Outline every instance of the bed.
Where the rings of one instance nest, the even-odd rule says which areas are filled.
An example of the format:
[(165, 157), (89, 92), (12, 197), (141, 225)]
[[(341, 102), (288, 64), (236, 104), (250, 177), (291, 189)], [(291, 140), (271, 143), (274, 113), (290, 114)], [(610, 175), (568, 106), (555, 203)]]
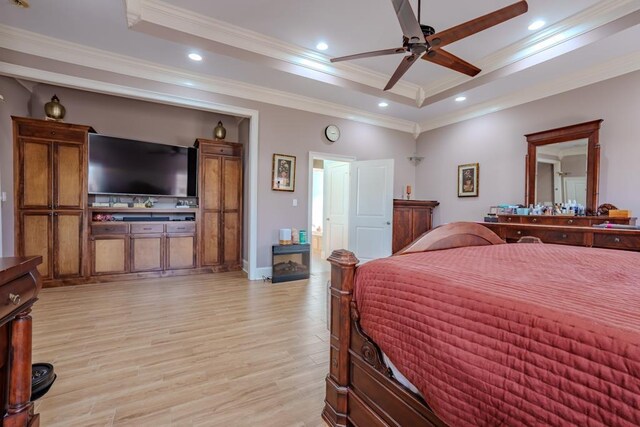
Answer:
[[(331, 303), (330, 372), (326, 380), (326, 400), (323, 417), (331, 426), (437, 426), (552, 425), (609, 426), (640, 426), (640, 255), (633, 252), (542, 244), (506, 244), (486, 227), (471, 223), (454, 223), (432, 230), (395, 256), (357, 266), (355, 255), (342, 249), (331, 254)], [(397, 381), (400, 372), (410, 383)], [(394, 365), (395, 374), (386, 359)]]

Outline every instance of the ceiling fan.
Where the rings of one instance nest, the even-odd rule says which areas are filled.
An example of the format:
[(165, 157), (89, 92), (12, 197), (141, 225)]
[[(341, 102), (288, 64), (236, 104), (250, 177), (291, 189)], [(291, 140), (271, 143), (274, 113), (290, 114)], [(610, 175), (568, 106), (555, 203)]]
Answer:
[(415, 16), (409, 0), (391, 0), (404, 35), (402, 47), (375, 51), (345, 56), (331, 59), (331, 62), (336, 62), (371, 57), (404, 53), (410, 53), (405, 56), (384, 89), (385, 91), (391, 89), (415, 62), (420, 57), (425, 60), (454, 70), (472, 77), (481, 72), (479, 68), (446, 51), (442, 47), (499, 24), (527, 12), (528, 8), (527, 2), (523, 0), (488, 14), (440, 32), (436, 33), (434, 28), (419, 23), (421, 11), (421, 0), (418, 0), (418, 17)]

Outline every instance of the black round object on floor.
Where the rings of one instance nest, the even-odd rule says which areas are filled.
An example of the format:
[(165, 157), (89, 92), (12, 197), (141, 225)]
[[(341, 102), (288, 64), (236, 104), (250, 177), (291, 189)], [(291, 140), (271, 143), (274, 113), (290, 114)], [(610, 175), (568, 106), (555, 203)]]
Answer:
[(46, 363), (37, 363), (32, 365), (32, 377), (31, 400), (34, 401), (45, 395), (53, 384), (57, 376), (54, 372), (54, 368), (52, 364)]

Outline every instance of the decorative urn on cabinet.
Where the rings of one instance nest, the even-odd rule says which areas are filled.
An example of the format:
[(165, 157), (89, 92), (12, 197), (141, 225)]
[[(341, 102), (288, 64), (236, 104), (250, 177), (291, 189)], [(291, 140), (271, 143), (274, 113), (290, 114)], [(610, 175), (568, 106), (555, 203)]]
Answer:
[(60, 102), (59, 98), (54, 94), (50, 102), (47, 102), (44, 106), (45, 113), (47, 118), (52, 120), (61, 121), (64, 117), (66, 113), (66, 109)]
[(214, 129), (214, 138), (217, 140), (224, 140), (226, 136), (226, 130), (223, 125), (221, 121), (219, 121), (217, 125)]

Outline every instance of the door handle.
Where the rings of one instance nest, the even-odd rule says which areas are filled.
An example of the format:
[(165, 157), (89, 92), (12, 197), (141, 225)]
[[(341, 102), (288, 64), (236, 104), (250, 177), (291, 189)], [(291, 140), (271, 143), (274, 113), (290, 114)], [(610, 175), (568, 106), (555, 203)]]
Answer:
[(330, 219), (331, 218), (326, 218), (326, 221), (329, 221)]
[(391, 225), (391, 222), (387, 221), (386, 224), (387, 225)]

